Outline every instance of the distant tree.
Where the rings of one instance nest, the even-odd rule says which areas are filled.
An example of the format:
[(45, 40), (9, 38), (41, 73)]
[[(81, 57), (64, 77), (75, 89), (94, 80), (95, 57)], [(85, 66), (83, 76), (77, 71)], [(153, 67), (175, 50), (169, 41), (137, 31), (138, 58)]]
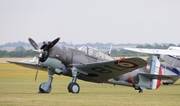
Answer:
[(163, 44), (165, 45), (161, 45), (156, 43), (157, 44), (151, 45), (150, 44), (144, 45), (139, 45), (135, 47), (138, 48), (143, 48), (156, 49), (166, 49), (171, 46), (175, 46), (175, 44), (171, 44), (167, 45)]
[(15, 48), (15, 51), (25, 51), (26, 50), (23, 46), (19, 46)]
[(144, 48), (144, 46), (143, 45), (140, 45), (136, 46), (136, 48)]
[(118, 55), (120, 53), (116, 50), (111, 50), (111, 54), (116, 55)]
[(170, 43), (168, 46), (170, 47), (171, 46), (177, 46), (174, 44)]
[(162, 49), (166, 49), (170, 46), (165, 45), (161, 46), (164, 48)]
[(32, 50), (26, 50), (25, 55), (31, 57), (35, 56), (36, 54), (37, 53)]
[(4, 57), (8, 56), (8, 52), (5, 50), (0, 50), (0, 57)]
[(139, 45), (135, 47), (137, 48), (153, 48), (153, 46), (149, 44), (145, 44), (147, 45)]
[(148, 44), (144, 46), (146, 47), (144, 48), (154, 48), (152, 45)]
[(7, 52), (6, 50), (0, 50), (0, 57), (32, 57), (36, 56), (36, 52), (35, 52), (31, 50), (22, 50), (24, 49), (21, 50), (17, 49), (16, 51)]

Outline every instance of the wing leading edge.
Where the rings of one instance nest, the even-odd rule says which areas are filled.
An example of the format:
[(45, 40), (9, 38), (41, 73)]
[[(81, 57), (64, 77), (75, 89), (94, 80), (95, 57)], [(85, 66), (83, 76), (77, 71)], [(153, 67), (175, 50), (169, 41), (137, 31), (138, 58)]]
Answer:
[(46, 67), (41, 67), (40, 65), (33, 63), (22, 62), (12, 61), (7, 60), (8, 63), (10, 63), (14, 64), (28, 68), (34, 69), (38, 69), (36, 68), (39, 67), (39, 69), (46, 71)]

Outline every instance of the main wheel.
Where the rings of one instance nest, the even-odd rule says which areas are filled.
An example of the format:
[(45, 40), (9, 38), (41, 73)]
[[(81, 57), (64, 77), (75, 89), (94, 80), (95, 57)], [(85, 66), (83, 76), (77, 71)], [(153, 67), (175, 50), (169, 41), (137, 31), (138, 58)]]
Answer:
[(79, 93), (80, 89), (80, 87), (76, 82), (72, 82), (70, 83), (69, 83), (68, 87), (68, 91), (71, 93)]
[(39, 87), (39, 93), (50, 93), (51, 91), (52, 86), (50, 85), (48, 84), (50, 83), (45, 82), (43, 83), (41, 83)]

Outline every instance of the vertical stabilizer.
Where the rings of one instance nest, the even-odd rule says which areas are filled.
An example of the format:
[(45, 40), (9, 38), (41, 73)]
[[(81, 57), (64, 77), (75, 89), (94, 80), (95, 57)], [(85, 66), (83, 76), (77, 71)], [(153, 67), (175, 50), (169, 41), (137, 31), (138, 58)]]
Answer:
[[(152, 57), (152, 61), (151, 65), (150, 74), (157, 75), (162, 75), (162, 68), (159, 61), (156, 56), (153, 55)], [(159, 79), (153, 79), (151, 83), (151, 85), (152, 89), (156, 89), (160, 86), (161, 82), (161, 80)]]

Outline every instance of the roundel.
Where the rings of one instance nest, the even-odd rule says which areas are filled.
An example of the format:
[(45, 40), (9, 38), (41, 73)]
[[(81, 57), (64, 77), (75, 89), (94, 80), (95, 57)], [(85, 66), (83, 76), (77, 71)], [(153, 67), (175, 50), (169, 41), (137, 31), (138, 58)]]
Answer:
[(115, 62), (116, 65), (120, 67), (127, 68), (134, 68), (138, 66), (137, 64), (130, 62), (122, 61), (119, 61)]

